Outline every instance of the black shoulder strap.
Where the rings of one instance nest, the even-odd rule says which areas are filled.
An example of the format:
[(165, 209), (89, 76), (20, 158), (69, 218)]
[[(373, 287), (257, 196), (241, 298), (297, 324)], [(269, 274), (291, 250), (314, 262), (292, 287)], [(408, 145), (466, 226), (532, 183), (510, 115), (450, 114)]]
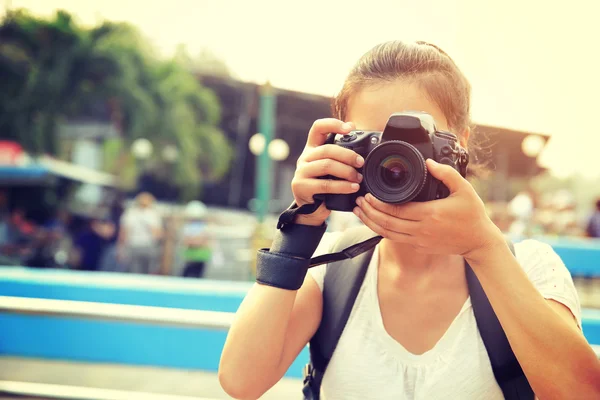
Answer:
[[(320, 396), (320, 388), (325, 371), (340, 338), (359, 292), (371, 259), (375, 246), (381, 239), (367, 227), (361, 226), (344, 231), (332, 250), (333, 254), (346, 254), (350, 248), (354, 248), (347, 257), (337, 256), (333, 263), (328, 263), (323, 286), (323, 309), (321, 323), (317, 331), (309, 343), (310, 363), (306, 366), (303, 392), (306, 400), (318, 400)], [(364, 245), (359, 248), (352, 246), (358, 243)]]
[[(469, 264), (465, 262), (465, 271), (473, 309), (479, 331), (487, 351), (495, 377), (506, 399), (515, 400), (533, 400), (535, 395), (509, 343), (505, 333), (481, 285), (478, 279)], [(509, 242), (512, 253), (515, 254), (513, 243)]]

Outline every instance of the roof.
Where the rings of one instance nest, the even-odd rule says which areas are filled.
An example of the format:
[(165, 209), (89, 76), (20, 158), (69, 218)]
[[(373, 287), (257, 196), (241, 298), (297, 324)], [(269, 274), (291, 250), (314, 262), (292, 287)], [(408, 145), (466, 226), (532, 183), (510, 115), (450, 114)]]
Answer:
[(49, 157), (45, 156), (40, 158), (35, 162), (23, 166), (13, 165), (0, 165), (0, 184), (37, 184), (46, 182), (50, 182), (52, 177), (61, 177), (80, 182), (85, 183), (103, 186), (112, 186), (116, 185), (116, 179), (113, 175)]
[[(276, 88), (273, 88), (277, 96), (277, 116), (275, 136), (284, 139), (290, 147), (290, 154), (288, 160), (295, 160), (300, 156), (306, 141), (306, 134), (315, 120), (331, 116), (331, 97)], [(488, 159), (491, 169), (499, 169), (502, 164), (506, 163), (508, 175), (512, 177), (530, 176), (545, 170), (537, 164), (536, 158), (528, 157), (521, 149), (522, 141), (529, 135), (539, 135), (547, 143), (549, 136), (541, 133), (534, 133), (486, 125), (477, 125), (471, 137), (485, 150), (478, 157)], [(243, 129), (239, 123), (241, 115), (246, 114), (254, 121), (258, 118), (258, 99), (260, 84), (242, 81), (220, 76), (202, 75), (198, 77), (204, 85), (214, 91), (221, 100), (222, 108), (222, 127), (231, 140), (239, 140), (240, 129), (256, 130), (258, 128), (250, 122)], [(240, 132), (249, 138), (254, 132)]]

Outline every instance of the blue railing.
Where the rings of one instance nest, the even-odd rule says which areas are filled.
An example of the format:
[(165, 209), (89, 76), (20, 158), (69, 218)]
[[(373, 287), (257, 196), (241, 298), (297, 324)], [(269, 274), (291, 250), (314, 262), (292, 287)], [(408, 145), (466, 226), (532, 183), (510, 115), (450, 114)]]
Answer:
[[(17, 313), (2, 311), (0, 317), (0, 355), (6, 355), (93, 362), (105, 362), (136, 365), (144, 365), (216, 371), (227, 331), (170, 323), (162, 324), (147, 320), (132, 321), (118, 318), (83, 318), (76, 315), (46, 315), (42, 313)], [(109, 273), (92, 273), (58, 270), (44, 270), (6, 267), (0, 269), (0, 295), (22, 298), (35, 298), (168, 308), (175, 314), (181, 310), (205, 310), (227, 312), (235, 312), (251, 284), (246, 282), (229, 282)], [(583, 310), (583, 331), (591, 344), (600, 344), (600, 310)], [(305, 349), (287, 372), (288, 377), (301, 377), (301, 369), (309, 357)]]

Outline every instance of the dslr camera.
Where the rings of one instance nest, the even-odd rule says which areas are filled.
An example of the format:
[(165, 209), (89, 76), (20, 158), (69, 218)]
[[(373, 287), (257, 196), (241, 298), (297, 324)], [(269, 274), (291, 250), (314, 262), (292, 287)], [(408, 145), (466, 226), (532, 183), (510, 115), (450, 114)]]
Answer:
[[(460, 146), (457, 136), (453, 133), (437, 130), (432, 116), (425, 112), (399, 112), (391, 115), (383, 132), (375, 131), (353, 131), (346, 135), (332, 134), (328, 137), (327, 143), (331, 143), (353, 150), (365, 159), (363, 167), (357, 170), (364, 176), (359, 191), (352, 194), (329, 194), (322, 196), (327, 208), (331, 210), (344, 211), (352, 211), (356, 204), (357, 197), (370, 193), (383, 202), (394, 204), (401, 204), (413, 201), (421, 202), (448, 197), (450, 193), (448, 188), (440, 181), (429, 174), (425, 162), (428, 158), (453, 167), (465, 178), (468, 161), (468, 152)], [(328, 175), (326, 179), (340, 179)]]

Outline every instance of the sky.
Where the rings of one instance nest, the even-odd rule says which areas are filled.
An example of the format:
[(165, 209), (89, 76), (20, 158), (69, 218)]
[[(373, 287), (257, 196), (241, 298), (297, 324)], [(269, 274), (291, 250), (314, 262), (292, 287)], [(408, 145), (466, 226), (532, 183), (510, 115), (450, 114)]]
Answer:
[(229, 0), (106, 0), (99, 2), (76, 0), (1, 0), (15, 8), (24, 7), (44, 16), (59, 8), (73, 12), (84, 24), (93, 24), (104, 19), (126, 21), (138, 26), (162, 54), (170, 56), (179, 44), (184, 44), (192, 56), (207, 48), (221, 58), (240, 79), (261, 83), (269, 80), (277, 87), (331, 96), (339, 90), (348, 71), (361, 55), (376, 44), (389, 40), (426, 40), (439, 46), (451, 55), (473, 86), (472, 115), (476, 123), (551, 135), (550, 141), (538, 161), (560, 178), (578, 172), (587, 177), (600, 177), (600, 167), (597, 162), (600, 140), (600, 55), (598, 51), (600, 0), (572, 0), (568, 2), (541, 0), (397, 0), (393, 1), (319, 0), (290, 1), (278, 0), (235, 1)]

